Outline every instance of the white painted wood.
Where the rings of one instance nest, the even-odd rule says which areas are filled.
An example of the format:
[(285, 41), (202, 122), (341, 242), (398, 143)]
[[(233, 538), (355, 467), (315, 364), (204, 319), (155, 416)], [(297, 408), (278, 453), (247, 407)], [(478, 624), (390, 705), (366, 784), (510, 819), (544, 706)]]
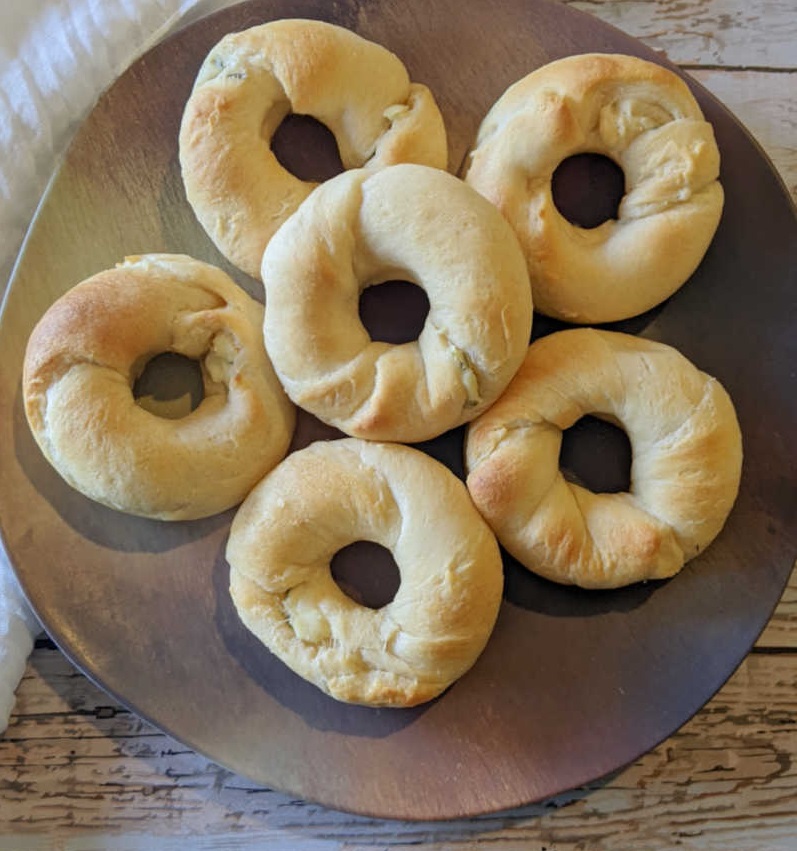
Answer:
[(794, 0), (564, 0), (565, 4), (593, 15), (631, 35), (638, 37), (655, 50), (664, 52), (670, 60), (678, 64), (743, 68), (792, 69), (797, 65), (797, 13)]
[[(338, 813), (261, 788), (218, 768), (119, 707), (71, 667), (57, 651), (45, 645), (35, 651), (23, 681), (11, 727), (0, 740), (0, 851), (34, 851), (56, 848), (66, 851), (139, 851), (289, 849), (314, 851), (424, 847), (433, 850), (486, 848), (537, 851), (671, 851), (795, 851), (797, 847), (797, 574), (793, 574), (782, 600), (753, 653), (719, 694), (678, 733), (618, 775), (543, 804), (472, 820), (435, 824), (374, 821)], [(742, 120), (771, 157), (792, 194), (797, 197), (797, 4), (792, 0), (574, 0), (568, 3), (612, 23), (683, 65)]]
[(768, 625), (756, 643), (757, 649), (764, 651), (768, 649), (791, 650), (797, 657), (797, 567), (792, 572), (790, 580), (778, 605)]
[[(785, 183), (793, 198), (797, 198), (797, 70), (792, 73), (771, 73), (693, 69), (689, 73), (723, 103), (741, 121), (762, 147), (772, 161)], [(792, 59), (797, 69), (797, 54)], [(795, 0), (795, 18), (797, 18), (797, 0)]]
[(38, 848), (44, 845), (4, 845), (4, 837), (54, 830), (82, 850), (108, 848), (175, 848), (190, 835), (190, 848), (401, 848), (425, 842), (432, 848), (473, 847), (478, 841), (497, 848), (601, 849), (635, 847), (656, 851), (676, 847), (702, 849), (741, 848), (791, 849), (797, 797), (797, 669), (793, 655), (753, 653), (711, 703), (675, 736), (612, 778), (566, 794), (550, 802), (481, 818), (436, 824), (371, 820), (335, 812), (257, 787), (181, 747), (117, 705), (73, 669), (54, 648), (38, 647), (21, 689), (18, 710), (0, 747), (0, 848)]

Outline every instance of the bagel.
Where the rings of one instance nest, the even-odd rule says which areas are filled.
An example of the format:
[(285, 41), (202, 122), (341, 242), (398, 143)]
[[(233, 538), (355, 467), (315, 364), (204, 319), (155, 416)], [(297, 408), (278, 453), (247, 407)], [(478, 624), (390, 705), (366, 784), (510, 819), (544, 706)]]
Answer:
[[(413, 164), (401, 164), (370, 173), (360, 170), (340, 174), (315, 191), (275, 235), (264, 254), (262, 272), (268, 306), (264, 328), (266, 346), (276, 370), (291, 399), (323, 421), (357, 438), (410, 443), (429, 439), (474, 418), (499, 396), (524, 358), (530, 334), (532, 309), (527, 271), (516, 237), (496, 209), (471, 188), (447, 172)], [(358, 297), (366, 287), (397, 278), (413, 282), (425, 290), (431, 306), (418, 340), (400, 345), (372, 341), (358, 315)]]
[[(718, 179), (720, 159), (712, 128), (683, 80), (664, 67), (630, 56), (587, 53), (551, 62), (509, 87), (484, 118), (468, 161), (465, 180), (500, 208), (518, 234), (527, 260), (537, 311), (572, 323), (601, 323), (629, 318), (650, 309), (672, 295), (697, 269), (714, 235), (721, 216), (724, 194)], [(603, 154), (621, 167), (625, 176), (625, 191), (617, 217), (589, 230), (568, 222), (557, 209), (551, 189), (552, 175), (563, 159), (582, 153)]]
[[(287, 457), (255, 487), (234, 516), (226, 550), (232, 599), (243, 624), (292, 670), (339, 701), (377, 706), (411, 706), (434, 698), (472, 667), (485, 645), (496, 621), (503, 588), (502, 562), (496, 540), (475, 509), (463, 484), (443, 465), (413, 448), (348, 439), (315, 443)], [(374, 541), (392, 551), (402, 579), (393, 600), (378, 610), (359, 605), (338, 587), (329, 568), (334, 553), (358, 540)]]
[(377, 168), (397, 162), (410, 161), (445, 169), (448, 155), (445, 127), (434, 98), (426, 86), (411, 82), (402, 61), (387, 49), (339, 26), (312, 20), (290, 19), (275, 21), (225, 36), (209, 53), (199, 71), (183, 115), (179, 137), (180, 162), (187, 199), (204, 229), (219, 249), (235, 266), (258, 278), (264, 248), (275, 231), (317, 184), (297, 178), (280, 165), (269, 144), (274, 133), (289, 112), (309, 115), (323, 123), (335, 135), (343, 168)]
[[(70, 289), (46, 311), (29, 338), (23, 366), (23, 393), (26, 416), (35, 439), (48, 461), (69, 484), (93, 500), (127, 513), (166, 520), (192, 519), (218, 513), (240, 502), (257, 481), (285, 455), (293, 430), (295, 411), (279, 385), (264, 350), (261, 331), (263, 308), (220, 270), (185, 256), (157, 254), (128, 258), (114, 269), (103, 271)], [(151, 357), (171, 351), (201, 362), (205, 396), (195, 410), (180, 419), (165, 419), (138, 406), (131, 388)]]
[[(588, 329), (570, 329), (536, 340), (506, 394), (469, 428), (466, 443), (467, 487), (476, 505), (506, 549), (528, 569), (556, 582), (591, 588), (613, 588), (641, 581), (671, 577), (712, 542), (723, 526), (738, 493), (742, 459), (741, 436), (732, 401), (717, 380), (701, 372), (673, 347), (620, 333)], [(562, 432), (588, 413), (623, 426), (632, 447), (631, 492), (597, 494), (565, 480), (558, 463)]]

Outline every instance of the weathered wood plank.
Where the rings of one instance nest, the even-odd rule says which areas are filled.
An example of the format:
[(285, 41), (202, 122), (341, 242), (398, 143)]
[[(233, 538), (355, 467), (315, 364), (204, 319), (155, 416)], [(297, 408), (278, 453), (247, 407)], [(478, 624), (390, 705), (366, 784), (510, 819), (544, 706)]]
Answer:
[[(373, 821), (337, 813), (256, 787), (194, 754), (119, 707), (72, 668), (56, 650), (42, 645), (36, 650), (21, 687), (17, 712), (6, 735), (0, 738), (0, 850), (33, 851), (46, 848), (129, 851), (160, 849), (277, 849), (406, 848), (453, 849), (476, 846), (534, 851), (621, 851), (629, 848), (794, 851), (797, 845), (797, 653), (769, 654), (766, 648), (797, 649), (797, 574), (793, 574), (782, 600), (754, 652), (715, 699), (675, 736), (616, 776), (541, 805), (477, 819), (436, 825)], [(797, 19), (792, 0), (688, 0), (577, 0), (570, 2), (638, 37), (684, 66), (742, 120), (768, 152), (793, 195), (797, 194)]]
[[(672, 2), (668, 0), (563, 0), (568, 5), (579, 8), (639, 38), (656, 50), (664, 51), (672, 61), (687, 66), (691, 75), (729, 108), (757, 140), (772, 161), (793, 198), (797, 198), (797, 27), (797, 10), (790, 0), (752, 4), (739, 0), (699, 0), (695, 2)], [(758, 643), (758, 648), (797, 648), (797, 572), (794, 572), (778, 607)], [(732, 70), (731, 66), (763, 66), (780, 70)], [(701, 66), (729, 66), (725, 70)]]
[[(746, 127), (764, 149), (783, 179), (793, 198), (797, 198), (797, 69), (791, 73), (772, 73), (692, 69), (688, 72), (723, 103)], [(796, 39), (792, 62), (797, 65), (797, 43)]]
[[(797, 566), (791, 574), (790, 580), (778, 605), (768, 625), (756, 643), (756, 649), (764, 651), (768, 649), (788, 649), (793, 651), (797, 650)], [(797, 657), (794, 662), (797, 666)]]
[(666, 53), (670, 60), (678, 64), (770, 69), (793, 68), (797, 65), (797, 17), (793, 0), (763, 0), (757, 3), (746, 0), (562, 0), (565, 4), (593, 15), (642, 40), (652, 48)]
[[(735, 114), (763, 147), (781, 175), (793, 197), (797, 196), (797, 21), (797, 8), (791, 0), (780, 0), (753, 4), (740, 0), (699, 0), (692, 2), (661, 0), (562, 0), (567, 5), (581, 9), (639, 38), (651, 48), (664, 52), (670, 60), (682, 66)], [(753, 67), (760, 70), (739, 70)]]
[[(39, 646), (20, 690), (18, 710), (0, 747), (0, 849), (6, 836), (59, 831), (78, 840), (80, 849), (102, 847), (102, 838), (124, 832), (169, 835), (209, 835), (201, 845), (192, 839), (192, 848), (240, 848), (271, 847), (322, 847), (325, 841), (359, 847), (407, 847), (423, 841), (445, 849), (477, 839), (497, 848), (604, 849), (621, 838), (652, 851), (679, 846), (693, 848), (747, 847), (787, 849), (793, 835), (797, 786), (797, 666), (793, 655), (752, 654), (714, 700), (675, 736), (620, 774), (544, 804), (476, 819), (435, 825), (375, 821), (334, 812), (256, 787), (195, 755), (121, 708), (74, 671), (57, 650)], [(148, 847), (177, 847), (168, 843)]]

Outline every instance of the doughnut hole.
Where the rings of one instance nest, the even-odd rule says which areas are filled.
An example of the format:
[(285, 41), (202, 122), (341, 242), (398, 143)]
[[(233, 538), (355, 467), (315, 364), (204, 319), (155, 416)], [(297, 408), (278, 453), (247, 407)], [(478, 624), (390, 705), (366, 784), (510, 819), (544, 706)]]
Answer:
[(271, 139), (271, 149), (280, 165), (300, 180), (317, 183), (323, 182), (344, 171), (335, 137), (325, 125), (311, 116), (289, 113), (278, 126)]
[(186, 416), (198, 407), (205, 395), (201, 364), (198, 361), (173, 352), (165, 352), (152, 357), (146, 364), (133, 386), (133, 395), (139, 406), (153, 414), (168, 419), (178, 419)]
[(606, 221), (618, 218), (619, 205), (625, 193), (625, 176), (622, 169), (611, 159), (603, 155), (591, 153), (582, 153), (564, 159), (554, 171), (551, 186), (554, 203), (560, 214), (570, 223), (585, 229), (593, 229)]
[(401, 581), (398, 567), (390, 551), (379, 544), (369, 541), (356, 541), (337, 552), (330, 563), (332, 576), (339, 588), (349, 597), (359, 604), (372, 609), (379, 609), (393, 601)]
[(397, 345), (417, 340), (424, 326), (430, 307), (428, 296), (422, 288), (408, 281), (400, 280), (390, 280), (379, 284), (367, 287), (361, 294), (359, 302), (359, 314), (360, 320), (373, 341)]
[(632, 456), (631, 444), (626, 433), (622, 428), (593, 416), (585, 416), (563, 432), (559, 464), (565, 479), (587, 488), (595, 493), (610, 493), (625, 492), (630, 489), (630, 475)]

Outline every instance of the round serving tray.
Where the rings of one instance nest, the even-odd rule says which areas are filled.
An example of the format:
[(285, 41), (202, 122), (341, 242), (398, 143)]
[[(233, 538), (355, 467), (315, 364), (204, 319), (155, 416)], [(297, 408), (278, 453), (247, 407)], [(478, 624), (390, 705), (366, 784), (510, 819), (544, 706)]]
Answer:
[[(669, 343), (725, 384), (736, 404), (744, 434), (745, 464), (738, 503), (718, 540), (674, 579), (612, 592), (588, 593), (539, 580), (507, 558), (505, 598), (494, 634), (476, 666), (440, 698), (414, 710), (376, 710), (337, 703), (290, 672), (243, 628), (230, 601), (224, 549), (232, 512), (199, 522), (168, 524), (115, 514), (72, 491), (45, 462), (27, 429), (21, 397), (21, 366), (28, 334), (52, 301), (81, 279), (132, 254), (160, 251), (187, 253), (222, 266), (259, 297), (261, 287), (228, 267), (199, 228), (183, 195), (177, 156), (177, 132), (183, 107), (202, 57), (223, 34), (278, 17), (317, 17), (336, 22), (389, 47), (404, 60), (413, 78), (433, 88), (448, 126), (451, 170), (458, 170), (484, 113), (509, 84), (547, 61), (581, 51), (623, 52), (664, 61), (633, 39), (585, 14), (544, 0), (436, 0), (339, 0), (253, 0), (197, 22), (143, 56), (103, 95), (75, 138), (32, 224), (5, 302), (0, 337), (0, 518), (5, 544), (24, 590), (52, 638), (79, 667), (124, 704), (200, 753), (262, 784), (348, 811), (386, 817), (432, 819), (478, 814), (545, 798), (616, 770), (666, 738), (711, 698), (748, 652), (781, 595), (797, 551), (794, 519), (797, 406), (794, 295), (797, 290), (797, 223), (788, 195), (763, 153), (731, 115), (699, 86), (693, 86), (720, 143), (726, 206), (719, 231), (699, 271), (661, 310), (616, 327)], [(423, 446), (461, 474), (460, 430)], [(320, 432), (304, 417), (297, 445)]]

